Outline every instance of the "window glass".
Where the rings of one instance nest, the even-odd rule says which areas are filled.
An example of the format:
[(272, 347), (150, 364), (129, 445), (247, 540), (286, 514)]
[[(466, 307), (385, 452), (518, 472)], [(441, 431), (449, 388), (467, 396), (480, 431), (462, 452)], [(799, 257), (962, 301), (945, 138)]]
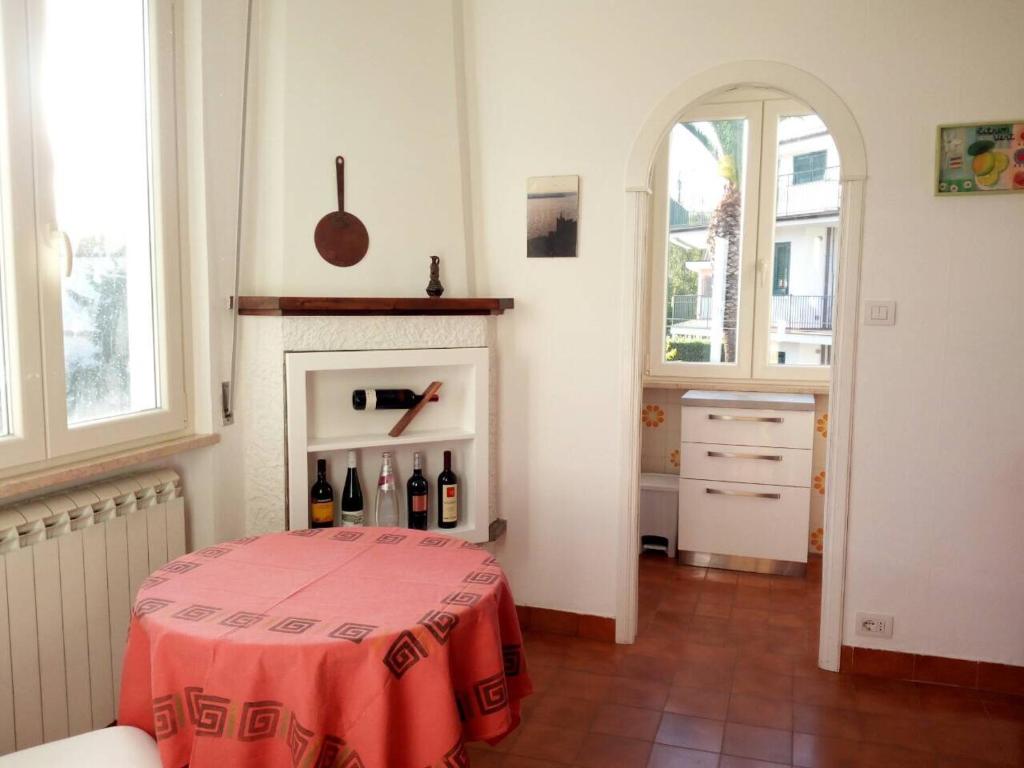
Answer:
[(824, 180), (827, 166), (827, 154), (824, 150), (793, 156), (793, 184), (801, 184)]
[(666, 284), (665, 362), (736, 363), (737, 357), (743, 199), (741, 193), (746, 162), (748, 126), (746, 118), (678, 123), (673, 129), (670, 138), (668, 176), (668, 223)]
[(101, 3), (72, 0), (45, 0), (41, 87), (44, 127), (51, 159), (54, 205), (59, 229), (65, 234), (74, 255), (72, 272), (62, 280), (63, 339), (69, 425), (158, 408), (150, 169), (146, 11), (144, 0), (105, 0)]
[(838, 235), (840, 194), (838, 152), (824, 124), (816, 115), (780, 117), (778, 126), (776, 199), (769, 338), (767, 357), (769, 365), (829, 365), (831, 360), (833, 303)]

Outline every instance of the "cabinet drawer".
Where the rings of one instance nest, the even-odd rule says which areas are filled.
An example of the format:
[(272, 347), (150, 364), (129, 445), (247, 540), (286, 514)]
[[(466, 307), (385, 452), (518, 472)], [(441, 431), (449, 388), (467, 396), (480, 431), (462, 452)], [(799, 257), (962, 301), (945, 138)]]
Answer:
[(809, 518), (809, 489), (778, 486), (682, 479), (680, 483), (678, 549), (696, 552), (762, 558), (795, 562), (806, 562)]
[(811, 484), (811, 449), (801, 449), (727, 445), (708, 443), (682, 443), (681, 449), (680, 475), (685, 478), (807, 487)]
[(814, 411), (790, 411), (729, 408), (682, 407), (681, 438), (685, 442), (782, 447), (808, 449), (812, 447)]

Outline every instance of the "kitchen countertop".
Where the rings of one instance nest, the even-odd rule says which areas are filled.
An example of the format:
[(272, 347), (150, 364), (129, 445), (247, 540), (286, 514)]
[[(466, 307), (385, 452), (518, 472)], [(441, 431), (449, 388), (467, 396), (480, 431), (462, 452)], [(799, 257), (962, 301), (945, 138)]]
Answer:
[(723, 391), (691, 390), (680, 397), (683, 407), (713, 407), (759, 409), (798, 411), (813, 411), (815, 406), (814, 396), (810, 394), (797, 394)]

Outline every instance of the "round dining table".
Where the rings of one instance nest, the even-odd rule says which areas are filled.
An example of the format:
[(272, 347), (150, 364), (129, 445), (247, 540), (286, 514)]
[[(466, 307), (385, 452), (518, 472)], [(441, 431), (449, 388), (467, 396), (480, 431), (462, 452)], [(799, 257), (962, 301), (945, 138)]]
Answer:
[(140, 727), (155, 737), (164, 767), (411, 768), (469, 766), (466, 741), (498, 741), (518, 725), (521, 699), (531, 692), (515, 605), (506, 577), (493, 556), (479, 546), (440, 533), (391, 528), (344, 527), (301, 530), (240, 539), (196, 551), (164, 565), (141, 585), (134, 606), (123, 668), (118, 723)]

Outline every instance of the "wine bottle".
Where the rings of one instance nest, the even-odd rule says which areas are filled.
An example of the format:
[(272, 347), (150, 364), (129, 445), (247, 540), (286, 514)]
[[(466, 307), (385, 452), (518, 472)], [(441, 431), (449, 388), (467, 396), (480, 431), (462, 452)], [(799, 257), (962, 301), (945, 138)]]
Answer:
[(382, 465), (378, 481), (375, 508), (375, 525), (383, 527), (396, 527), (399, 522), (397, 488), (393, 469), (391, 452), (385, 451), (382, 458)]
[(348, 467), (341, 502), (341, 520), (342, 526), (360, 526), (364, 524), (364, 502), (357, 469), (357, 457), (355, 451), (348, 451)]
[[(355, 389), (352, 394), (352, 405), (355, 410), (384, 410), (407, 409), (411, 408), (423, 400), (423, 395), (417, 394), (409, 389)], [(429, 400), (434, 403), (439, 400), (439, 396), (435, 393)]]
[(438, 527), (443, 528), (455, 528), (458, 523), (458, 484), (457, 477), (451, 469), (451, 463), (452, 455), (451, 451), (444, 451), (444, 470), (439, 474), (437, 483), (438, 503)]
[(407, 482), (407, 499), (408, 525), (409, 529), (428, 530), (428, 482), (422, 472), (422, 456), (420, 452), (415, 452), (413, 462), (413, 474)]
[(322, 528), (334, 526), (334, 496), (332, 487), (326, 478), (326, 460), (320, 458), (317, 463), (317, 479), (310, 490), (310, 528)]

